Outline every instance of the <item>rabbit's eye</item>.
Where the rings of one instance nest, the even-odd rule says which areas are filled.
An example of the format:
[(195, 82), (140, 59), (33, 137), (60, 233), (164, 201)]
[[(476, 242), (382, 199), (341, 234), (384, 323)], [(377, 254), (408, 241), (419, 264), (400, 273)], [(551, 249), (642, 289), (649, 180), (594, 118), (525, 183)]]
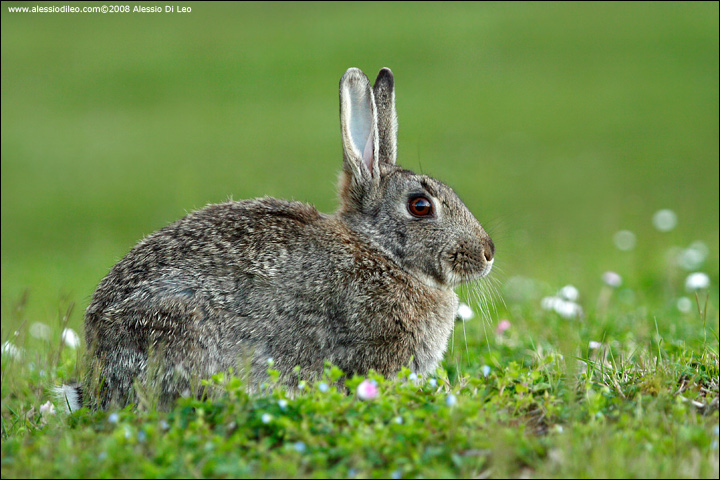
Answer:
[(408, 210), (413, 216), (418, 217), (427, 217), (433, 215), (433, 208), (432, 204), (429, 199), (423, 196), (417, 196), (410, 199), (408, 203)]

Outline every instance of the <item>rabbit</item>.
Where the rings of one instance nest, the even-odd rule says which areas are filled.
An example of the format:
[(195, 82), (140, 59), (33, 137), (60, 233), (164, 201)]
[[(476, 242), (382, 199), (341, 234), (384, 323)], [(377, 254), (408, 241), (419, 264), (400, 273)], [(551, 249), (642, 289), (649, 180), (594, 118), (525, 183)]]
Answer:
[(349, 375), (366, 373), (372, 369), (388, 377), (397, 374), (404, 366), (420, 374), (434, 373), (442, 359), (452, 331), (458, 303), (453, 287), (488, 275), (492, 268), (495, 248), (491, 238), (451, 188), (433, 178), (398, 167), (394, 76), (389, 68), (381, 69), (373, 87), (361, 69), (349, 68), (340, 81), (340, 115), (343, 161), (339, 184), (340, 207), (333, 215), (321, 213), (309, 204), (266, 197), (209, 205), (147, 236), (112, 268), (96, 289), (85, 315), (87, 372), (81, 384), (61, 389), (72, 409), (82, 404), (96, 410), (136, 403), (143, 388), (158, 392), (158, 406), (168, 408), (178, 397), (191, 391), (194, 380), (208, 378), (218, 372), (244, 373), (255, 387), (267, 379), (268, 361), (280, 375), (280, 380), (292, 385), (301, 378), (318, 378), (327, 360)]

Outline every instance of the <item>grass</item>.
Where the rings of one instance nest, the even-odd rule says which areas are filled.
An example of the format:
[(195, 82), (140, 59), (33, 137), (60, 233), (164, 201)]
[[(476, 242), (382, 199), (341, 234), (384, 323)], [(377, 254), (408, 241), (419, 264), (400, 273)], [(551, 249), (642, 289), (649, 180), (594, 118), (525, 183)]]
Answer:
[[(8, 362), (3, 356), (3, 370), (13, 376), (3, 379), (3, 389), (15, 392), (3, 401), (3, 475), (8, 477), (57, 476), (77, 478), (103, 476), (126, 477), (311, 476), (334, 477), (465, 477), (488, 476), (633, 477), (712, 478), (718, 475), (718, 364), (717, 337), (695, 349), (660, 338), (622, 342), (614, 341), (563, 355), (546, 342), (538, 344), (515, 325), (501, 333), (488, 333), (488, 346), (468, 344), (476, 356), (468, 363), (460, 349), (448, 359), (449, 367), (426, 379), (406, 370), (392, 380), (371, 374), (368, 378), (377, 382), (378, 396), (364, 401), (356, 394), (363, 377), (347, 380), (348, 394), (332, 385), (342, 372), (328, 365), (324, 379), (288, 393), (282, 385), (270, 384), (265, 392), (248, 396), (241, 379), (218, 374), (209, 383), (221, 386), (222, 392), (205, 401), (183, 398), (171, 412), (126, 409), (119, 412), (76, 412), (68, 418), (23, 403), (18, 397), (43, 399), (48, 376), (55, 379), (73, 371), (76, 360), (73, 350), (65, 348), (61, 355), (48, 345), (43, 374), (26, 362)], [(476, 322), (467, 326), (476, 338), (482, 325)], [(545, 320), (552, 323), (554, 314), (546, 314)], [(690, 317), (700, 328), (701, 318)]]
[[(4, 1), (1, 16), (1, 164), (2, 464), (2, 477), (215, 476), (392, 477), (718, 477), (718, 3), (448, 3), (359, 5), (351, 4), (192, 4), (192, 14), (120, 15), (10, 14)], [(493, 287), (485, 285), (485, 299), (473, 287), (458, 289), (477, 317), (457, 325), (442, 367), (433, 378), (375, 378), (380, 394), (372, 400), (359, 400), (353, 379), (348, 396), (331, 387), (336, 372), (328, 368), (327, 391), (317, 383), (292, 394), (276, 385), (261, 394), (245, 395), (241, 379), (216, 378), (224, 393), (206, 401), (183, 399), (173, 411), (79, 412), (68, 417), (47, 412), (50, 386), (81, 376), (83, 345), (74, 350), (60, 340), (66, 328), (82, 333), (82, 315), (94, 288), (111, 266), (143, 236), (208, 203), (266, 195), (308, 201), (327, 213), (336, 207), (334, 184), (340, 165), (337, 86), (341, 74), (352, 65), (371, 75), (384, 65), (395, 72), (399, 120), (399, 162), (407, 168), (428, 173), (452, 185), (491, 234), (497, 247)], [(569, 283), (576, 287), (580, 297), (561, 299), (582, 309), (582, 316), (567, 318), (553, 308)], [(651, 219), (662, 208), (677, 214), (676, 228), (658, 231)], [(686, 277), (695, 270), (709, 275), (708, 288), (686, 290)], [(622, 229), (634, 233), (634, 249), (617, 249), (613, 237)], [(601, 280), (607, 270), (619, 273), (623, 284), (613, 288)]]

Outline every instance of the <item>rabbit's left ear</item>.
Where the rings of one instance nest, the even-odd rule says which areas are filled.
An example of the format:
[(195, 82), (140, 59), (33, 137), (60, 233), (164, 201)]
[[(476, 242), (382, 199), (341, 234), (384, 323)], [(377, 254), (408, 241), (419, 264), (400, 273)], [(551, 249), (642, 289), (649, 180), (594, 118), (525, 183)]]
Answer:
[(368, 79), (362, 71), (356, 68), (349, 68), (340, 81), (340, 111), (345, 170), (353, 174), (356, 180), (361, 183), (379, 179), (379, 168), (378, 164), (379, 154), (377, 115), (373, 92)]
[(391, 164), (395, 164), (397, 155), (397, 136), (398, 126), (395, 103), (394, 78), (392, 72), (389, 68), (382, 68), (378, 75), (373, 88), (377, 111), (377, 116), (379, 139), (379, 157), (381, 162), (385, 162)]

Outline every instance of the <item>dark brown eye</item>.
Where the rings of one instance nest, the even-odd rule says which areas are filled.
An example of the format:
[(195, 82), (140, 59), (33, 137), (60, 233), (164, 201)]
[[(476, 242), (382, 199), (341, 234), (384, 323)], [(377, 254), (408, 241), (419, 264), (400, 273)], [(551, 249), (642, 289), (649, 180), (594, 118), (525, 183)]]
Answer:
[(423, 196), (418, 196), (410, 199), (408, 203), (408, 210), (413, 216), (418, 217), (427, 217), (433, 215), (433, 208), (432, 204), (429, 199)]

